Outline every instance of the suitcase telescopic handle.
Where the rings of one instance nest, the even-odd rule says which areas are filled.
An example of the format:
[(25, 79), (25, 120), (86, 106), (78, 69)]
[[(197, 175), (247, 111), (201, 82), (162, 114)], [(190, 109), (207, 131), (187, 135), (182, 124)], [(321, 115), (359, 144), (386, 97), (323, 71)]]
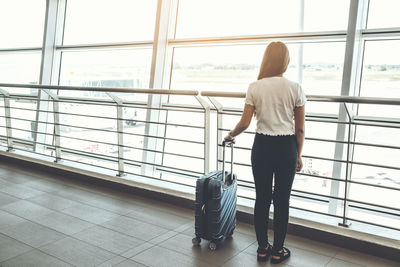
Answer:
[(233, 144), (234, 144), (232, 140), (225, 140), (222, 142), (223, 150), (223, 166), (222, 173), (223, 183), (225, 183), (226, 177), (225, 173), (225, 169), (226, 155), (225, 157), (226, 152), (225, 149), (227, 145), (230, 145), (231, 147), (231, 177), (233, 177)]

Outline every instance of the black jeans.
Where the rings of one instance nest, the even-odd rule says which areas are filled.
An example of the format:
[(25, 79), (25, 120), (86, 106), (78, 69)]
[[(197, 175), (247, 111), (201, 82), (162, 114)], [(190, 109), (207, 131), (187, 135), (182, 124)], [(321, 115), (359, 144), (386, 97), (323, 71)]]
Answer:
[[(255, 228), (258, 243), (260, 247), (266, 247), (268, 242), (268, 223), (271, 200), (273, 200), (274, 210), (274, 238), (273, 251), (279, 251), (283, 246), (287, 230), (289, 211), (289, 201), (293, 180), (296, 172), (297, 160), (297, 143), (295, 135), (281, 136), (272, 136), (256, 134), (252, 150), (251, 159), (256, 191), (256, 199), (254, 213)], [(274, 188), (272, 188), (273, 176), (275, 177), (274, 182)]]

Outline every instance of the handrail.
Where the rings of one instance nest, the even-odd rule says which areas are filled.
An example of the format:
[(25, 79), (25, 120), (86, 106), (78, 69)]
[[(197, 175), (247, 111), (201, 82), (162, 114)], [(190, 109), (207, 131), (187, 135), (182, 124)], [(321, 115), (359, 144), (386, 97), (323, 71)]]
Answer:
[(47, 89), (64, 90), (68, 91), (69, 90), (73, 91), (77, 90), (82, 91), (88, 91), (111, 92), (134, 93), (155, 94), (178, 95), (182, 95), (197, 96), (200, 92), (193, 90), (179, 90), (157, 89), (143, 89), (121, 88), (98, 87), (66, 86), (44, 85), (22, 84), (14, 84), (0, 83), (0, 87), (13, 87), (22, 88)]
[[(196, 96), (200, 94), (201, 96), (210, 97), (246, 98), (246, 93), (242, 92), (231, 92), (209, 91), (204, 91), (200, 92), (196, 90), (180, 90), (158, 89), (144, 89), (122, 88), (98, 87), (67, 86), (45, 85), (19, 84), (0, 83), (0, 87), (34, 88), (41, 89), (69, 90), (73, 91), (77, 90), (82, 91), (114, 92), (130, 93), (153, 94), (180, 95)], [(313, 95), (307, 95), (307, 100), (314, 101), (343, 103), (364, 104), (373, 104), (396, 105), (400, 105), (400, 99), (370, 97), (348, 96), (335, 96)]]
[(240, 92), (228, 92), (210, 91), (202, 91), (201, 94), (201, 96), (212, 97), (223, 97), (240, 98), (244, 98), (246, 97), (246, 93)]
[[(334, 96), (312, 95), (307, 95), (307, 100), (313, 101), (330, 102), (344, 103), (365, 104), (374, 104), (395, 105), (400, 105), (400, 99), (384, 98), (369, 97), (347, 96)], [(207, 91), (202, 91), (200, 96), (211, 97), (220, 97), (241, 98), (245, 98), (247, 93), (239, 92), (229, 92)]]
[(342, 103), (364, 104), (374, 104), (393, 105), (400, 105), (400, 99), (386, 98), (369, 97), (347, 96), (329, 96), (311, 95), (307, 95), (307, 99), (313, 101), (333, 102)]

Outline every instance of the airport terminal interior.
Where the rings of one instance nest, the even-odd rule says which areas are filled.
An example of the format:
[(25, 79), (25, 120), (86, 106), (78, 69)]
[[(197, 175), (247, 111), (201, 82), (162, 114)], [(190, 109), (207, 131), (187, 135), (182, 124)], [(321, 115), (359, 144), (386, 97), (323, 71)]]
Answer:
[[(288, 233), (284, 244), (293, 254), (277, 266), (342, 266), (400, 266), (400, 27), (400, 1), (395, 0), (96, 0), (0, 0), (0, 266), (272, 266), (271, 262), (258, 262), (253, 210), (255, 202), (255, 188), (250, 157), (256, 129), (256, 119), (237, 139), (232, 149), (223, 147), (222, 141), (241, 118), (248, 86), (257, 79), (265, 49), (272, 41), (281, 41), (289, 48), (290, 60), (284, 77), (299, 84), (307, 97), (302, 170), (296, 173), (291, 191)], [(199, 178), (215, 170), (224, 170), (237, 174), (236, 224), (233, 234), (216, 243), (203, 239), (198, 245), (195, 239), (195, 211), (196, 184)], [(273, 237), (271, 221), (269, 236)]]

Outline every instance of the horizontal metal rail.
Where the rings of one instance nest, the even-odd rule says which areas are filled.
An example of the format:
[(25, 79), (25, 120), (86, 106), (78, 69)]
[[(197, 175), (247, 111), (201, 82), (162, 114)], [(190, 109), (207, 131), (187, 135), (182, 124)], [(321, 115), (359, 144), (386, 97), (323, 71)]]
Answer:
[(180, 95), (195, 96), (199, 94), (199, 91), (189, 90), (177, 90), (155, 89), (142, 89), (120, 88), (98, 87), (68, 86), (64, 86), (42, 85), (20, 84), (14, 84), (0, 83), (0, 87), (26, 88), (41, 89), (52, 89), (56, 90), (75, 91), (80, 91), (103, 92), (109, 92), (114, 93), (118, 92), (127, 93), (150, 94), (155, 94), (176, 95)]
[[(338, 160), (326, 158), (317, 157), (313, 157), (304, 155), (304, 156), (302, 157), (307, 158), (305, 157), (312, 158), (323, 160), (338, 162), (343, 163), (349, 163), (353, 164), (366, 166), (373, 167), (383, 168), (387, 169), (400, 170), (400, 167), (385, 165), (369, 163), (354, 161)], [(251, 165), (249, 164), (238, 162), (234, 162), (234, 165), (244, 166), (247, 167), (251, 167)], [(218, 162), (222, 162), (222, 160), (218, 160)]]
[[(189, 125), (185, 124), (167, 123), (151, 121), (139, 120), (135, 118), (129, 118), (131, 117), (124, 118), (120, 118), (104, 116), (89, 115), (85, 114), (76, 113), (58, 112), (58, 114), (62, 115), (75, 116), (87, 118), (91, 118), (106, 119), (116, 121), (120, 120), (121, 121), (133, 120), (136, 122), (154, 124), (160, 125), (173, 126), (191, 128), (204, 129), (204, 126)], [(29, 111), (35, 111), (37, 110), (23, 108), (19, 108), (11, 107), (11, 109), (15, 109)], [(15, 117), (17, 118), (11, 117), (9, 117), (0, 115), (0, 118), (23, 119), (22, 118)], [(53, 114), (56, 112), (52, 111), (44, 111), (39, 110), (39, 112), (47, 113), (49, 114)], [(38, 121), (39, 123), (43, 121)], [(0, 108), (2, 107), (0, 104)]]
[[(140, 134), (132, 133), (122, 132), (111, 130), (102, 129), (94, 128), (87, 127), (74, 125), (64, 124), (59, 123), (57, 125), (66, 127), (82, 129), (92, 131), (98, 131), (110, 133), (121, 133), (125, 135), (137, 136), (144, 137), (167, 140), (180, 142), (184, 142), (196, 144), (204, 144), (204, 142), (190, 140), (184, 139), (171, 138), (159, 136), (149, 135)], [(31, 122), (31, 120), (19, 118), (12, 118), (13, 120), (17, 120)], [(48, 123), (46, 124), (55, 125), (55, 123), (53, 122), (46, 122)], [(4, 126), (0, 126), (1, 127), (6, 127)], [(59, 135), (54, 135), (57, 136), (61, 136)]]
[[(149, 107), (137, 106), (125, 105), (120, 105), (123, 107), (139, 109), (151, 110), (164, 111), (172, 111), (181, 112), (183, 111), (193, 113), (201, 113), (205, 112), (203, 111), (199, 108), (195, 107), (189, 107), (185, 109), (171, 108), (165, 108), (169, 106), (170, 105), (164, 105), (163, 104), (161, 108)], [(59, 99), (59, 103), (67, 103), (83, 105), (89, 105), (97, 106), (99, 105), (104, 106), (111, 107), (115, 108), (117, 106), (115, 104), (111, 104), (111, 103), (106, 105), (102, 104), (98, 104), (89, 102), (82, 101), (78, 103), (79, 102), (71, 102), (60, 100)], [(41, 100), (41, 102), (53, 102), (53, 100)], [(21, 109), (18, 107), (9, 107), (12, 109)], [(0, 107), (4, 108), (6, 106), (0, 105)], [(47, 112), (51, 113), (55, 113), (52, 111), (47, 111)]]
[(276, 39), (283, 40), (289, 43), (297, 43), (302, 40), (313, 41), (317, 42), (323, 40), (327, 40), (329, 38), (330, 42), (341, 41), (345, 41), (346, 35), (346, 31), (326, 31), (324, 32), (298, 32), (282, 34), (255, 35), (239, 36), (234, 36), (203, 38), (177, 39), (169, 39), (167, 44), (174, 46), (183, 45), (187, 45), (202, 44), (204, 43), (208, 45), (213, 44), (223, 44), (238, 43), (242, 42), (246, 43), (263, 42)]
[[(312, 95), (307, 95), (307, 100), (311, 101), (320, 102), (348, 103), (357, 104), (373, 104), (394, 105), (400, 105), (400, 100), (391, 98), (364, 97), (339, 96), (334, 96)], [(245, 98), (247, 93), (239, 92), (230, 92), (208, 91), (202, 91), (200, 96), (213, 97), (218, 97), (241, 98)]]
[[(391, 128), (395, 128), (400, 129), (400, 121), (391, 119), (383, 118), (378, 119), (376, 118), (368, 120), (359, 116), (354, 116), (352, 123), (345, 121), (339, 121), (338, 117), (332, 116), (329, 114), (325, 114), (326, 117), (319, 116), (315, 116), (311, 113), (306, 113), (306, 121), (326, 123), (340, 124), (347, 125), (354, 125), (367, 126), (376, 127)], [(235, 109), (234, 111), (226, 112), (224, 111), (218, 113), (222, 115), (241, 116), (243, 109)], [(248, 130), (244, 133), (250, 133)]]

